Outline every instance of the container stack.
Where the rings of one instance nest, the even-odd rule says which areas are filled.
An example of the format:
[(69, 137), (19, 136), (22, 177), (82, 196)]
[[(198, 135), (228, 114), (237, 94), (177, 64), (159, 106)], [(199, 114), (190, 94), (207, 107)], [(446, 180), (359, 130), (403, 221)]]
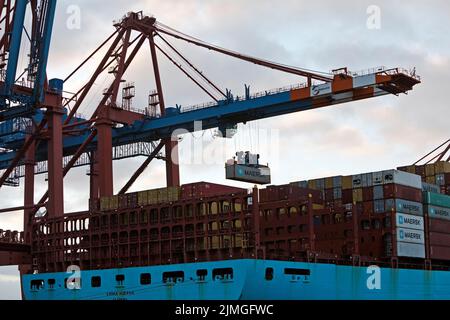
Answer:
[(450, 260), (450, 196), (428, 192), (423, 192), (423, 201), (426, 215), (428, 216), (428, 250), (430, 259), (439, 260)]
[(181, 188), (177, 187), (170, 187), (166, 188), (162, 188), (130, 193), (120, 195), (116, 195), (109, 197), (104, 197), (100, 198), (100, 211), (121, 209), (134, 208), (141, 206), (151, 205), (155, 205), (161, 203), (165, 203), (177, 201), (180, 199)]
[(425, 258), (425, 250), (424, 225), (422, 198), (422, 185), (421, 176), (397, 170), (386, 170), (384, 171), (358, 174), (350, 176), (340, 176), (296, 182), (300, 185), (306, 185), (321, 192), (324, 198), (326, 207), (336, 208), (355, 205), (358, 213), (359, 228), (360, 254), (374, 257), (391, 256), (395, 254), (402, 257)]
[(398, 170), (416, 174), (421, 176), (423, 182), (427, 183), (429, 185), (437, 185), (441, 191), (439, 193), (450, 195), (450, 163), (445, 161), (439, 161), (434, 163), (423, 165), (415, 165), (399, 167)]

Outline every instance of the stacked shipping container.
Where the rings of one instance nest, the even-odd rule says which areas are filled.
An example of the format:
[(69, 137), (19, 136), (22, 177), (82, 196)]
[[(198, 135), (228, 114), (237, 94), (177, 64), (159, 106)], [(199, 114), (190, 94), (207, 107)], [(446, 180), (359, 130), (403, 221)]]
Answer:
[(428, 218), (428, 234), (427, 248), (430, 259), (441, 260), (450, 260), (450, 196), (428, 192), (424, 192), (423, 197), (423, 201), (426, 215)]
[[(37, 253), (40, 260), (47, 261), (48, 256), (58, 254), (59, 263), (81, 260), (85, 266), (91, 267), (93, 262), (101, 265), (116, 266), (127, 261), (134, 265), (215, 260), (240, 256), (285, 260), (339, 260), (345, 263), (354, 263), (374, 261), (416, 263), (425, 258), (447, 266), (450, 261), (450, 196), (438, 193), (443, 190), (439, 186), (423, 182), (419, 175), (397, 170), (388, 170), (347, 176), (338, 176), (267, 187), (258, 191), (259, 198), (245, 189), (204, 182), (186, 184), (178, 188), (163, 188), (101, 198), (95, 210), (93, 205), (89, 212), (72, 217), (83, 222), (85, 227), (69, 236), (82, 242), (69, 250), (40, 246), (45, 249)], [(46, 233), (41, 230), (61, 230), (61, 225), (55, 229), (55, 225), (72, 223), (68, 221), (49, 221), (41, 217), (34, 234), (33, 244), (40, 242), (56, 243), (60, 233)], [(434, 169), (434, 173), (447, 170), (445, 166)], [(61, 264), (55, 264), (50, 268), (61, 268)]]
[[(425, 257), (424, 231), (422, 197), (422, 182), (418, 175), (408, 173), (396, 170), (387, 170), (378, 172), (366, 173), (349, 176), (338, 176), (291, 183), (303, 187), (307, 187), (318, 190), (321, 194), (327, 208), (350, 208), (354, 205), (358, 213), (359, 235), (358, 241), (360, 250), (359, 254), (372, 257), (382, 257), (401, 256), (419, 258)], [(316, 231), (320, 233), (320, 228)]]
[[(421, 176), (422, 180), (427, 185), (431, 185), (438, 186), (440, 192), (438, 193), (450, 194), (450, 162), (439, 161), (434, 163), (423, 165), (415, 165), (399, 167), (398, 170), (416, 174)], [(425, 190), (425, 191), (436, 192), (436, 189)]]

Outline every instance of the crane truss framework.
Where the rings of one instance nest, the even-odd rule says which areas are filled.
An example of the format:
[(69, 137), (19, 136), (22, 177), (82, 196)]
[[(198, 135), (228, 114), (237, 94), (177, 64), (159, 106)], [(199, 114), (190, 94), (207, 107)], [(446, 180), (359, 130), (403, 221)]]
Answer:
[[(195, 125), (196, 120), (202, 122), (201, 130), (219, 127), (231, 127), (239, 123), (389, 94), (408, 93), (421, 79), (412, 72), (398, 68), (389, 69), (379, 68), (360, 73), (350, 72), (345, 68), (335, 70), (331, 73), (314, 72), (248, 56), (207, 43), (179, 32), (156, 21), (154, 17), (145, 16), (140, 12), (131, 12), (114, 24), (116, 30), (63, 81), (54, 80), (45, 85), (43, 99), (35, 99), (34, 114), (42, 117), (41, 121), (35, 121), (35, 117), (21, 114), (21, 105), (7, 108), (8, 113), (0, 112), (1, 129), (0, 152), (0, 169), (4, 170), (0, 178), (0, 185), (15, 185), (18, 177), (25, 176), (24, 227), (25, 239), (29, 239), (29, 222), (39, 207), (47, 205), (48, 219), (63, 216), (63, 202), (62, 179), (72, 167), (89, 164), (98, 174), (91, 174), (91, 197), (111, 196), (113, 192), (112, 160), (144, 154), (148, 157), (145, 164), (158, 157), (166, 161), (167, 186), (179, 185), (179, 177), (176, 147), (178, 141), (172, 138), (172, 133), (179, 128), (191, 133), (198, 129)], [(252, 94), (247, 86), (244, 97), (235, 96), (228, 90), (222, 90), (189, 61), (167, 40), (165, 35), (182, 41), (261, 66), (303, 77), (306, 81), (298, 85)], [(210, 103), (184, 108), (167, 108), (165, 103), (158, 64), (157, 52), (161, 53), (214, 101)], [(122, 103), (117, 102), (124, 75), (141, 47), (147, 40), (149, 47), (156, 88), (150, 91), (149, 105), (140, 110), (133, 109), (134, 86), (130, 81), (123, 89)], [(62, 98), (62, 83), (68, 80), (109, 41), (113, 40), (101, 61), (87, 83), (70, 98)], [(115, 77), (109, 87), (105, 89), (101, 100), (90, 118), (74, 119), (77, 113), (99, 76), (102, 72), (108, 72)], [(147, 144), (161, 140), (165, 147), (165, 156), (152, 152), (128, 151), (123, 155), (114, 154), (115, 150), (135, 144)], [(33, 199), (35, 173), (49, 172), (49, 189), (36, 205)], [(35, 90), (43, 85), (36, 82), (34, 88), (28, 88), (16, 82), (11, 89), (13, 94), (25, 96), (39, 97)], [(33, 41), (46, 39), (49, 44), (48, 29), (32, 32)], [(17, 127), (6, 122), (20, 117), (32, 120)], [(122, 190), (128, 189), (146, 165), (137, 171)], [(46, 52), (44, 47), (38, 69), (46, 66)], [(6, 75), (1, 81), (0, 85), (7, 85), (10, 80)], [(2, 38), (2, 44), (8, 43), (8, 36), (6, 32)], [(46, 28), (51, 28), (52, 21), (48, 21)], [(153, 150), (162, 148), (152, 144)], [(40, 111), (40, 107), (45, 107), (47, 112)], [(13, 60), (10, 52), (8, 64)], [(42, 73), (33, 80), (42, 78)], [(12, 145), (21, 146), (12, 149)], [(137, 37), (131, 35), (137, 32)]]

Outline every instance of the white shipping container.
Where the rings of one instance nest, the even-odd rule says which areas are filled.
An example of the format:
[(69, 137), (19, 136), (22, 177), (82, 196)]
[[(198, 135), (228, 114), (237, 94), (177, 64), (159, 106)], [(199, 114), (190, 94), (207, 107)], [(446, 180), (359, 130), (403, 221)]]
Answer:
[(420, 176), (415, 174), (410, 173), (397, 170), (386, 170), (388, 171), (383, 171), (383, 176), (384, 184), (394, 183), (397, 184), (412, 187), (418, 189), (422, 189), (422, 181)]
[(396, 216), (396, 225), (399, 227), (412, 229), (417, 230), (424, 230), (424, 218), (420, 216), (410, 215), (401, 213), (397, 213)]
[(422, 191), (427, 192), (437, 193), (441, 193), (440, 187), (438, 185), (426, 183), (427, 182), (422, 182)]
[(425, 247), (423, 244), (409, 243), (401, 242), (397, 242), (397, 256), (404, 257), (406, 257), (425, 258)]
[(362, 176), (362, 187), (371, 187), (373, 185), (372, 182), (372, 173), (368, 173), (360, 175)]
[(352, 187), (354, 188), (358, 188), (362, 187), (362, 175), (360, 174), (356, 174), (358, 175), (353, 175), (352, 178)]
[(436, 179), (435, 181), (437, 185), (441, 186), (445, 185), (445, 175), (443, 174), (438, 174), (436, 175)]
[(416, 202), (400, 199), (386, 199), (385, 202), (385, 210), (388, 211), (394, 211), (402, 213), (411, 214), (416, 215), (423, 216), (423, 204), (418, 202)]
[(383, 180), (383, 172), (381, 171), (377, 172), (373, 172), (372, 175), (372, 182), (374, 186), (378, 185), (382, 185), (384, 181)]
[(403, 242), (414, 243), (424, 244), (424, 232), (420, 230), (415, 230), (397, 227), (397, 241)]

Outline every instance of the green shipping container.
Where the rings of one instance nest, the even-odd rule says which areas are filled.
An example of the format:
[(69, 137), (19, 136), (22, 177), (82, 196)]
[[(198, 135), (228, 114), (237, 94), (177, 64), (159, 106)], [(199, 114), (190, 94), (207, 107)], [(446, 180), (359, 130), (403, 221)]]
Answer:
[(423, 202), (426, 204), (437, 206), (441, 207), (450, 208), (450, 196), (444, 194), (440, 194), (428, 192), (423, 192)]

